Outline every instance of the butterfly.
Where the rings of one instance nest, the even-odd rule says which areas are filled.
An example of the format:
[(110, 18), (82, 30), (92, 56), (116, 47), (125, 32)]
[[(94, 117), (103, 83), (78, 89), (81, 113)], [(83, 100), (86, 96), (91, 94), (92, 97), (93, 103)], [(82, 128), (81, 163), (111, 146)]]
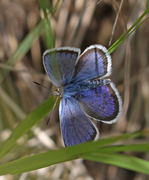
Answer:
[(122, 102), (121, 98), (117, 89), (110, 79), (104, 79), (111, 75), (112, 67), (112, 62), (111, 57), (108, 51), (104, 46), (100, 45), (92, 45), (86, 48), (82, 54), (80, 54), (80, 49), (71, 47), (63, 47), (52, 49), (46, 50), (43, 55), (43, 63), (45, 70), (50, 78), (53, 84), (57, 87), (58, 95), (62, 98), (60, 102), (59, 110), (60, 122), (61, 131), (65, 146), (70, 146), (86, 142), (92, 140), (97, 140), (99, 137), (99, 132), (97, 128), (91, 120), (96, 120), (101, 121), (108, 124), (112, 124), (118, 120), (121, 114), (122, 108)]

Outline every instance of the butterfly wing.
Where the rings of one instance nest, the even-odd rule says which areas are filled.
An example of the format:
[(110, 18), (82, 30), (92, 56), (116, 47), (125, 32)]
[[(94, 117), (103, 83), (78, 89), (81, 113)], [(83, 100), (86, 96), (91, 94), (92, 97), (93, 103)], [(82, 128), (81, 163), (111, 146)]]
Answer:
[[(109, 123), (110, 124), (116, 122), (120, 116), (121, 115), (122, 103), (119, 93), (114, 84), (108, 80), (103, 80), (109, 82), (109, 83), (102, 85), (96, 85), (98, 86), (90, 89), (91, 88), (89, 88), (84, 91), (76, 93), (74, 97), (82, 110), (83, 110), (83, 112), (91, 118), (95, 119), (96, 120), (100, 120), (105, 123)], [(101, 80), (96, 80), (99, 81)], [(95, 82), (94, 85), (95, 87)], [(96, 83), (99, 84), (101, 83)]]
[(66, 47), (62, 47), (64, 48), (51, 49), (44, 52), (43, 57), (43, 61), (44, 67), (52, 82), (55, 86), (60, 87), (63, 85), (68, 84), (70, 81), (72, 77), (74, 70), (74, 66), (75, 68), (76, 61), (80, 53), (80, 49), (76, 48)]
[(110, 75), (111, 73), (111, 57), (107, 49), (101, 45), (92, 45), (86, 49), (80, 56), (76, 65), (75, 68), (74, 77), (73, 75), (72, 82), (75, 83), (82, 82), (88, 80), (97, 78), (102, 77), (102, 78)]
[(70, 146), (86, 142), (91, 140), (95, 140), (98, 139), (99, 135), (99, 133), (97, 129), (93, 123), (92, 125), (92, 123), (82, 111), (79, 107), (78, 105), (73, 98), (65, 98), (63, 97), (60, 103), (59, 113), (60, 115), (61, 129), (63, 137), (64, 142), (66, 146)]

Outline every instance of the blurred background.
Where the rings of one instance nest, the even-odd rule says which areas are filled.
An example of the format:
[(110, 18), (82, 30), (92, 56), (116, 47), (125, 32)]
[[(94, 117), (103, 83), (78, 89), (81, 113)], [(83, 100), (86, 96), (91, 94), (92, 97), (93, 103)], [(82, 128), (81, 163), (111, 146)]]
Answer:
[[(11, 70), (0, 86), (0, 143), (6, 140), (16, 126), (31, 112), (48, 98), (51, 96), (52, 86), (49, 78), (45, 73), (42, 62), (42, 55), (45, 50), (51, 46), (59, 47), (66, 46), (78, 47), (82, 51), (89, 46), (93, 44), (100, 44), (108, 48), (137, 20), (147, 7), (148, 0), (125, 0), (124, 2), (119, 0), (48, 0), (48, 5), (49, 9), (48, 16), (55, 40), (54, 42), (52, 37), (48, 39), (50, 46), (46, 40), (43, 33), (34, 42), (30, 50), (16, 64), (13, 68), (9, 66), (4, 67)], [(117, 123), (111, 125), (95, 122), (100, 131), (100, 137), (104, 137), (119, 134), (126, 132), (132, 132), (149, 127), (149, 23), (147, 20), (112, 53), (113, 71), (111, 78), (116, 85), (121, 95), (124, 104), (124, 108), (122, 116)], [(41, 1), (33, 0), (28, 1), (24, 0), (0, 0), (0, 69), (21, 45), (22, 40), (38, 25), (44, 14), (41, 8)], [(147, 176), (142, 174), (108, 165), (79, 159), (79, 160), (72, 161), (15, 176), (9, 175), (0, 177), (0, 180), (20, 180), (31, 179), (46, 180), (48, 179), (53, 180), (59, 179), (94, 180), (147, 180)], [(49, 115), (18, 141), (18, 144), (12, 152), (7, 158), (3, 159), (3, 163), (23, 157), (59, 148), (64, 146), (60, 130), (58, 107), (53, 110), (48, 126), (46, 123)], [(149, 154), (137, 153), (129, 154), (140, 158), (149, 159)], [(34, 80), (50, 89), (48, 90), (33, 83)], [(144, 140), (140, 139), (141, 143)]]

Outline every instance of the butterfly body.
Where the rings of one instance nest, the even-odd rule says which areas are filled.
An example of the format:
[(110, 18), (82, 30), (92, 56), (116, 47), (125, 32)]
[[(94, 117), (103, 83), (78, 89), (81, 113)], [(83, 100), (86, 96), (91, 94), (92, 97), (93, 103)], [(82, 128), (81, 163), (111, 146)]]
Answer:
[(117, 121), (120, 116), (122, 107), (122, 102), (118, 91), (115, 86), (110, 79), (106, 79), (111, 73), (111, 57), (108, 52), (106, 48), (100, 45), (93, 45), (89, 47), (80, 55), (80, 49), (67, 47), (60, 48), (48, 50), (44, 53), (43, 58), (43, 62), (45, 69), (51, 80), (54, 85), (58, 87), (58, 91), (57, 95), (62, 97), (60, 104), (59, 111), (61, 126), (62, 135), (66, 146), (69, 146), (86, 142), (86, 141), (95, 140), (99, 138), (99, 132), (95, 125), (91, 121), (91, 119), (97, 120), (101, 121), (105, 123), (113, 123)]

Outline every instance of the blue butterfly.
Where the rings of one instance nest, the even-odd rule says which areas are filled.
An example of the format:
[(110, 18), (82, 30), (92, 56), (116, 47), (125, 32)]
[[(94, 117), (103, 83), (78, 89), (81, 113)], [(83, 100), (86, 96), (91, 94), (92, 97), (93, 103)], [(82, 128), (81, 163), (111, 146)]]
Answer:
[(48, 50), (44, 52), (43, 57), (43, 61), (44, 67), (52, 82), (58, 89), (58, 95), (62, 98), (60, 104), (59, 111), (61, 130), (65, 146), (70, 146), (86, 142), (92, 140), (97, 140), (99, 136), (99, 132), (97, 128), (91, 121), (92, 119), (104, 122), (110, 124), (116, 122), (119, 118), (121, 114), (122, 108), (122, 102), (118, 91), (115, 86), (110, 79), (104, 79), (111, 74), (112, 69), (111, 67), (112, 63), (111, 61), (111, 57), (107, 49), (101, 45), (90, 45), (80, 56), (80, 48), (65, 47), (57, 48)]

